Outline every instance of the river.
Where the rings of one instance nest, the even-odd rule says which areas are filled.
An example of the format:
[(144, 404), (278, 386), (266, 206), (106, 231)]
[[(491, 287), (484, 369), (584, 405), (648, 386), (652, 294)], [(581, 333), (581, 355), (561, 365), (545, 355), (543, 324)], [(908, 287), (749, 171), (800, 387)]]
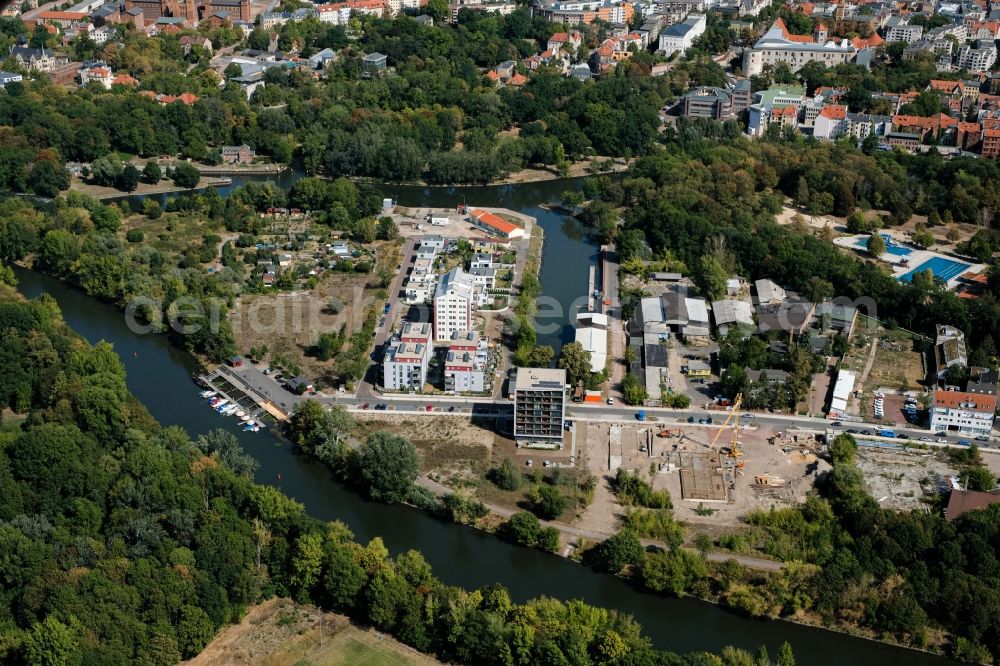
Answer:
[[(126, 366), (129, 388), (162, 424), (182, 426), (193, 436), (221, 426), (233, 430), (247, 452), (260, 462), (257, 481), (275, 486), (305, 505), (310, 514), (324, 520), (342, 519), (362, 542), (379, 535), (394, 554), (413, 548), (423, 553), (442, 582), (471, 589), (496, 582), (503, 583), (518, 602), (543, 595), (561, 599), (580, 598), (591, 604), (633, 614), (657, 647), (681, 652), (701, 650), (720, 651), (726, 644), (753, 650), (764, 644), (773, 655), (783, 641), (791, 642), (799, 664), (814, 666), (881, 666), (900, 662), (913, 666), (940, 666), (951, 662), (943, 658), (790, 623), (748, 619), (698, 600), (663, 597), (642, 591), (622, 579), (596, 573), (559, 557), (507, 544), (492, 536), (436, 519), (411, 508), (371, 503), (339, 486), (322, 466), (294, 453), (289, 446), (267, 432), (245, 433), (236, 429), (234, 420), (219, 416), (200, 399), (190, 376), (196, 365), (191, 357), (171, 345), (165, 336), (138, 335), (129, 330), (122, 315), (114, 306), (99, 303), (53, 279), (30, 271), (15, 269), (21, 292), (30, 298), (46, 292), (57, 300), (67, 323), (90, 342), (111, 341)], [(574, 223), (567, 224), (560, 216), (536, 206), (579, 184), (563, 180), (523, 185), (448, 190), (386, 185), (385, 192), (403, 205), (455, 205), (464, 193), (470, 205), (503, 206), (536, 216), (546, 232), (542, 275), (543, 293), (567, 304), (586, 293), (588, 267), (596, 260), (597, 249)], [(571, 337), (567, 314), (552, 333), (539, 334), (539, 343), (557, 346)]]

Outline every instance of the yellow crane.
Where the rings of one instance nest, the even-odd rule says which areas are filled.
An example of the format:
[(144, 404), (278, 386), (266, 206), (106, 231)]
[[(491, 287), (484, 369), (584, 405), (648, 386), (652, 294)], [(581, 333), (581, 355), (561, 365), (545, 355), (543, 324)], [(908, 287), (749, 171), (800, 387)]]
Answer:
[(740, 447), (740, 430), (741, 420), (739, 411), (742, 404), (742, 393), (736, 395), (731, 407), (723, 423), (710, 444), (710, 448), (714, 449), (723, 432), (731, 426), (733, 430), (733, 434), (728, 455), (733, 458), (741, 457), (743, 453)]

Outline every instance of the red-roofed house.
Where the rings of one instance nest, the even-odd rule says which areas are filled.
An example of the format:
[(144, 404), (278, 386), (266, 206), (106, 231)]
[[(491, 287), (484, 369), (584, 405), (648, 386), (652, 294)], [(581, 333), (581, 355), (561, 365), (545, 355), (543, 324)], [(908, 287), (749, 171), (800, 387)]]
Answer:
[(553, 52), (557, 52), (561, 50), (571, 50), (575, 52), (582, 43), (583, 37), (581, 33), (576, 30), (571, 32), (559, 32), (552, 35), (547, 42), (547, 49)]
[(111, 88), (113, 77), (111, 68), (105, 65), (85, 68), (81, 68), (78, 73), (81, 86), (85, 86), (89, 83), (93, 82), (98, 84), (107, 89)]
[(917, 134), (922, 140), (929, 133), (934, 137), (939, 137), (941, 133), (957, 126), (958, 122), (955, 118), (942, 114), (928, 117), (907, 115), (893, 115), (892, 124), (896, 131)]
[(524, 230), (516, 225), (496, 215), (481, 209), (473, 209), (470, 213), (470, 222), (475, 226), (483, 230), (492, 235), (510, 239), (524, 237)]
[(120, 85), (128, 87), (136, 87), (140, 85), (139, 81), (133, 77), (127, 74), (119, 74), (112, 79), (111, 86)]
[(939, 431), (943, 430), (973, 435), (990, 435), (997, 406), (997, 396), (988, 394), (953, 391), (936, 390), (930, 416), (930, 426), (932, 431)]
[(816, 118), (814, 126), (814, 137), (824, 139), (835, 139), (847, 133), (847, 107), (843, 105), (827, 104), (820, 112)]
[(962, 93), (962, 89), (961, 82), (957, 81), (935, 80), (931, 79), (929, 82), (927, 90), (931, 90), (939, 92), (949, 96), (960, 97)]

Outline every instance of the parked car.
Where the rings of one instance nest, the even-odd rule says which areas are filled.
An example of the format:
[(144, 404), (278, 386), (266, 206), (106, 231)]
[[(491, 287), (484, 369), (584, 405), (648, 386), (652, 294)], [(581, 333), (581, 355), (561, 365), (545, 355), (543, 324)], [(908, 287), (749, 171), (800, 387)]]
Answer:
[(612, 397), (608, 397), (606, 401), (607, 404), (609, 405), (613, 405), (614, 403), (614, 398)]
[(958, 441), (959, 445), (966, 446), (971, 446), (971, 441), (964, 439)]
[(448, 411), (450, 412), (454, 412), (456, 408), (455, 407), (454, 405), (453, 405), (449, 407)]
[(693, 416), (689, 416), (688, 418), (687, 416), (687, 422), (690, 423), (694, 423), (695, 421), (694, 417)]
[(362, 409), (365, 410), (369, 409), (369, 403), (365, 403), (362, 405)]
[(933, 434), (938, 437), (943, 437), (947, 436), (947, 431), (943, 430), (942, 431), (938, 431)]
[(925, 436), (921, 436), (920, 438), (919, 436), (919, 441), (925, 442), (929, 442), (933, 440), (929, 437)]
[(428, 404), (426, 407), (426, 411), (430, 412), (431, 411), (433, 410), (433, 406), (432, 404)]
[(707, 422), (708, 421), (704, 418), (697, 419), (699, 424), (706, 424)]
[(859, 431), (855, 429), (848, 429), (846, 432), (849, 434), (858, 434)]
[(742, 419), (754, 419), (755, 415), (751, 413), (747, 412), (748, 413), (743, 413), (741, 416)]
[(843, 425), (841, 421), (835, 421), (831, 423), (831, 426), (836, 427), (840, 427)]
[(988, 436), (984, 435), (980, 435), (973, 438), (977, 441), (989, 441), (990, 439)]

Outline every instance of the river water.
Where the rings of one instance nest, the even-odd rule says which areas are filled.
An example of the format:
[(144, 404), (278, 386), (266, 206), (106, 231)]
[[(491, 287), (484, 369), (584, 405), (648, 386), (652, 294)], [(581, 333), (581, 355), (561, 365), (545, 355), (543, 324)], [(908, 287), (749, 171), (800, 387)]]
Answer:
[[(544, 595), (565, 600), (577, 598), (634, 615), (657, 647), (676, 651), (719, 650), (728, 645), (754, 650), (763, 643), (773, 655), (783, 641), (791, 642), (799, 664), (814, 666), (882, 666), (904, 662), (909, 666), (941, 666), (950, 660), (790, 623), (748, 619), (698, 600), (663, 597), (638, 589), (624, 580), (591, 571), (559, 557), (511, 545), (467, 527), (446, 523), (411, 508), (371, 503), (339, 486), (322, 466), (294, 453), (289, 446), (268, 432), (245, 433), (237, 429), (235, 420), (218, 415), (199, 398), (190, 374), (196, 367), (191, 357), (173, 347), (164, 336), (136, 334), (129, 330), (121, 312), (39, 273), (16, 269), (20, 292), (31, 298), (47, 292), (57, 300), (67, 323), (90, 342), (105, 340), (113, 343), (127, 370), (129, 388), (162, 424), (183, 426), (192, 436), (223, 426), (235, 433), (246, 451), (260, 462), (257, 480), (277, 487), (304, 504), (311, 515), (326, 520), (342, 519), (362, 542), (379, 535), (394, 554), (410, 549), (421, 551), (442, 581), (470, 589), (497, 582), (506, 586), (516, 601)], [(597, 249), (577, 225), (536, 205), (555, 198), (567, 188), (579, 186), (575, 181), (555, 181), (513, 186), (442, 189), (385, 185), (384, 192), (405, 206), (454, 206), (464, 193), (470, 205), (503, 206), (537, 217), (546, 234), (541, 278), (544, 293), (567, 305), (586, 293), (588, 269), (597, 259)], [(557, 346), (573, 336), (567, 312), (551, 332), (539, 332), (539, 343)]]

